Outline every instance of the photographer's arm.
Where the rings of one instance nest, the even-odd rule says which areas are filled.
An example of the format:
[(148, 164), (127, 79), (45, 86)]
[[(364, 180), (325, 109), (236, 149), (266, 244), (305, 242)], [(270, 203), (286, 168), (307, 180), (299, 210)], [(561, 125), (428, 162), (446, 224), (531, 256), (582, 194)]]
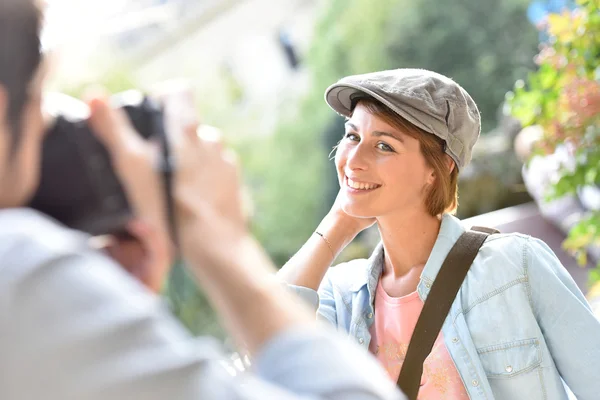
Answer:
[[(221, 400), (279, 399), (284, 400), (350, 399), (355, 400), (398, 399), (400, 395), (373, 360), (334, 334), (317, 330), (308, 318), (297, 317), (296, 322), (269, 323), (267, 328), (271, 333), (256, 354), (255, 365), (256, 375), (244, 374), (234, 378), (221, 366), (224, 355), (214, 340), (192, 338), (172, 317), (161, 301), (128, 276), (120, 267), (86, 245), (86, 237), (76, 232), (64, 230), (42, 216), (29, 210), (0, 211), (0, 258), (4, 262), (0, 271), (0, 342), (0, 398), (7, 400), (43, 398), (49, 400), (123, 400), (136, 399)], [(263, 289), (253, 288), (238, 294), (247, 304), (253, 301), (246, 295), (263, 293)], [(234, 315), (245, 308), (236, 304), (231, 308)], [(250, 323), (241, 323), (240, 327), (255, 330)], [(228, 310), (228, 305), (219, 305), (221, 310)], [(259, 297), (258, 304), (265, 304)]]
[[(184, 92), (164, 96), (166, 128), (177, 165), (177, 173), (174, 197), (179, 213), (178, 223), (183, 255), (232, 334), (251, 351), (258, 349), (266, 340), (281, 331), (302, 323), (313, 324), (312, 319), (287, 296), (280, 297), (271, 263), (248, 233), (241, 205), (238, 167), (228, 159), (216, 137), (205, 141), (196, 134), (196, 126), (186, 113), (190, 105)], [(166, 232), (162, 185), (155, 169), (157, 153), (155, 148), (139, 136), (120, 112), (111, 109), (104, 100), (98, 98), (91, 101), (92, 121), (95, 132), (111, 152), (113, 164), (123, 183), (133, 208), (138, 216), (154, 222), (161, 232)]]

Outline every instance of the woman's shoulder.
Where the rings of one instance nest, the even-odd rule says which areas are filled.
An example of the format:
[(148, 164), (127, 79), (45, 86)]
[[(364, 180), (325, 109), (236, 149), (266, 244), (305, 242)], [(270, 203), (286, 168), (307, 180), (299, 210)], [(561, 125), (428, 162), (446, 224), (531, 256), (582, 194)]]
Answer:
[(519, 233), (502, 233), (490, 235), (482, 246), (480, 250), (474, 266), (479, 265), (486, 268), (493, 267), (501, 268), (504, 270), (512, 268), (515, 272), (522, 275), (527, 273), (527, 268), (534, 266), (543, 269), (551, 265), (547, 262), (540, 263), (535, 261), (542, 259), (549, 260), (559, 264), (560, 262), (550, 247), (543, 241), (532, 236)]
[(489, 249), (493, 251), (507, 252), (514, 255), (518, 252), (514, 250), (519, 250), (525, 252), (535, 249), (543, 248), (550, 250), (547, 244), (542, 240), (535, 237), (517, 232), (513, 232), (509, 233), (496, 233), (489, 236), (482, 246), (482, 249)]
[(529, 235), (524, 234), (516, 232), (510, 233), (495, 233), (488, 236), (488, 237), (482, 246), (482, 248), (489, 248), (493, 249), (504, 250), (518, 248), (525, 246), (534, 238)]

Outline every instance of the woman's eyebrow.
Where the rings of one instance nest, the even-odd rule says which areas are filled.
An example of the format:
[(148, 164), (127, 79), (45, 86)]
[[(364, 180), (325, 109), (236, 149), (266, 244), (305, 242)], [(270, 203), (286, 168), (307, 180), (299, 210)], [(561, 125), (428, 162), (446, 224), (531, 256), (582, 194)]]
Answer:
[[(400, 135), (391, 133), (390, 132), (380, 131), (373, 131), (370, 135), (377, 137), (385, 136), (390, 137), (403, 143), (405, 143), (403, 139)], [(345, 123), (345, 126), (355, 131), (358, 131), (358, 127), (349, 121)]]
[(379, 131), (373, 131), (371, 134), (376, 137), (387, 136), (399, 141), (400, 142), (404, 143), (404, 141), (400, 135), (394, 134), (389, 132)]
[(358, 131), (358, 128), (354, 124), (349, 121), (346, 121), (345, 124), (346, 127), (348, 127), (353, 130)]

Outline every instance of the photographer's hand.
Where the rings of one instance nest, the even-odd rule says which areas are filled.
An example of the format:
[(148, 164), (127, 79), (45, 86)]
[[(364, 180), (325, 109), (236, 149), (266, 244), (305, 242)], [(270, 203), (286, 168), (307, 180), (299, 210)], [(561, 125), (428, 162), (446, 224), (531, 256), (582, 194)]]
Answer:
[(128, 232), (134, 239), (115, 238), (107, 249), (110, 255), (151, 290), (157, 292), (161, 289), (172, 262), (172, 252), (166, 220), (162, 182), (155, 169), (156, 161), (159, 155), (158, 149), (154, 144), (143, 139), (134, 129), (122, 111), (111, 108), (106, 99), (101, 96), (90, 101), (91, 113), (90, 122), (94, 132), (109, 151), (114, 169), (122, 184), (135, 216), (127, 228)]
[(301, 327), (311, 329), (316, 326), (314, 315), (296, 298), (284, 288), (275, 277), (275, 269), (268, 257), (249, 232), (243, 212), (239, 170), (233, 156), (223, 146), (216, 131), (207, 127), (201, 127), (198, 132), (191, 126), (177, 121), (191, 121), (190, 101), (183, 95), (165, 96), (165, 115), (176, 167), (174, 199), (176, 204), (181, 250), (188, 266), (221, 318), (229, 333), (252, 354), (260, 350), (265, 343), (284, 331)]
[[(252, 353), (262, 348), (263, 344), (278, 334), (293, 327), (312, 327), (316, 326), (314, 316), (300, 302), (283, 288), (275, 276), (275, 270), (270, 260), (249, 233), (242, 209), (239, 171), (235, 163), (215, 135), (197, 135), (190, 99), (182, 92), (164, 96), (166, 128), (176, 167), (174, 194), (181, 251), (187, 263), (231, 334)], [(137, 216), (160, 228), (161, 236), (168, 237), (162, 183), (154, 167), (158, 153), (152, 144), (141, 139), (129, 124), (123, 115), (113, 110), (102, 99), (92, 101), (92, 122), (97, 133), (111, 153), (115, 169), (122, 181)]]
[(162, 239), (155, 228), (151, 225), (140, 219), (133, 219), (127, 224), (126, 229), (129, 236), (113, 236), (109, 238), (108, 243), (104, 243), (103, 249), (112, 258), (116, 261), (128, 272), (147, 287), (156, 292), (160, 289), (162, 279), (159, 275), (163, 275), (161, 267), (168, 266), (170, 259), (167, 253)]

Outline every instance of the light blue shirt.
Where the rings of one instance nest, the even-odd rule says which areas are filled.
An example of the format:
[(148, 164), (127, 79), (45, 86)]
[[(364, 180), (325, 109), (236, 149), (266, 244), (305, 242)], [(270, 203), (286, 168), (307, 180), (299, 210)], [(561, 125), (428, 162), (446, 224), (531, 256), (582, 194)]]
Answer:
[[(584, 296), (568, 273), (548, 246), (540, 240), (519, 234), (497, 234), (489, 237), (480, 250), (454, 302), (442, 328), (446, 345), (471, 399), (478, 400), (555, 400), (568, 398), (562, 378), (580, 400), (600, 399), (600, 323), (594, 316)], [(374, 320), (374, 301), (377, 283), (383, 269), (383, 248), (380, 243), (368, 260), (356, 260), (331, 268), (326, 275), (318, 293), (306, 288), (295, 288), (301, 295), (318, 307), (318, 316), (346, 332), (367, 350), (371, 339), (369, 328)], [(417, 289), (420, 298), (425, 302), (431, 286), (447, 254), (465, 229), (459, 220), (449, 215), (444, 215), (438, 237), (422, 273)]]
[(88, 237), (60, 226), (33, 210), (0, 210), (0, 399), (7, 400), (339, 400), (400, 400), (404, 398), (373, 360), (342, 335), (312, 328), (286, 330), (270, 339), (253, 360), (253, 372), (232, 376), (224, 366), (226, 357), (218, 343), (210, 338), (193, 338), (172, 316), (157, 297), (150, 293), (114, 262), (88, 246)]

